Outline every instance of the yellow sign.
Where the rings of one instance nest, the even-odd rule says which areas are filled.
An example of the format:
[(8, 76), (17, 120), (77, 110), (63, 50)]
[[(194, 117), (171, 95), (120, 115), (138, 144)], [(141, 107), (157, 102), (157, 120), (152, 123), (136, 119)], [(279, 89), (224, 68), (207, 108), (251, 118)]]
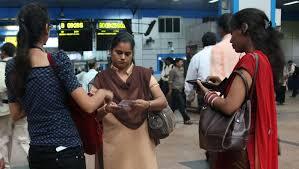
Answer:
[(97, 33), (97, 35), (117, 35), (117, 33), (111, 32), (109, 33)]
[(60, 23), (60, 28), (63, 29), (83, 29), (84, 27), (84, 23), (82, 22), (64, 22)]
[(6, 39), (4, 40), (6, 43), (9, 42), (16, 46), (17, 46), (17, 38), (14, 36), (9, 36), (4, 38)]
[(98, 28), (101, 29), (126, 29), (125, 25), (121, 22), (99, 22), (98, 24)]
[(61, 31), (60, 31), (58, 35), (61, 36), (79, 36), (80, 35), (80, 31), (79, 30), (75, 30), (70, 32), (68, 31), (69, 32)]
[(111, 31), (107, 30), (99, 30), (101, 31), (97, 32), (97, 35), (115, 35), (121, 31), (119, 30), (111, 30), (113, 31), (109, 30)]

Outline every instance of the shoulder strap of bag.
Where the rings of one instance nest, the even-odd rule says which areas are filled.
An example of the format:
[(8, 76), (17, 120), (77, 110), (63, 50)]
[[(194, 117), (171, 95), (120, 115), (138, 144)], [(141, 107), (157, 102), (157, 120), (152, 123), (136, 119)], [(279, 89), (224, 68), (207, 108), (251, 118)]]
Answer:
[(59, 79), (59, 80), (60, 82), (60, 78), (58, 76), (56, 68), (57, 64), (56, 66), (55, 62), (52, 57), (51, 53), (47, 53), (47, 57), (50, 64), (50, 65), (54, 71), (55, 76)]
[(236, 70), (232, 73), (239, 75), (241, 78), (245, 86), (245, 100), (247, 100), (249, 95), (249, 86), (247, 81), (246, 78), (242, 72), (243, 71), (237, 70)]
[(255, 91), (256, 82), (256, 78), (258, 70), (259, 64), (259, 58), (258, 54), (254, 53), (255, 54), (251, 54), (254, 58), (256, 62), (255, 66), (255, 70), (253, 78), (251, 87), (250, 92), (249, 99), (251, 100), (253, 95), (254, 89)]
[(55, 65), (55, 64), (52, 58), (51, 53), (47, 53), (47, 57), (51, 67)]
[(61, 80), (58, 75), (56, 67), (57, 66), (55, 62), (52, 57), (51, 53), (47, 53), (47, 57), (51, 67), (52, 67), (53, 70), (55, 75), (58, 79), (61, 85), (63, 85), (63, 82), (62, 84)]

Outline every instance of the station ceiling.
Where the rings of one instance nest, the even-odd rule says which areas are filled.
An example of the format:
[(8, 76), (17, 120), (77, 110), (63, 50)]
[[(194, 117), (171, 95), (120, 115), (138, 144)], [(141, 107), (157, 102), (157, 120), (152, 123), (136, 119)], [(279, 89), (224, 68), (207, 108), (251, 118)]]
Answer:
[(292, 5), (288, 6), (283, 6), (284, 3), (286, 3), (294, 1), (295, 0), (276, 0), (277, 2), (277, 8), (281, 8), (283, 11), (290, 12), (299, 12), (299, 3), (297, 4)]
[[(185, 9), (208, 10), (217, 10), (217, 3), (210, 4), (208, 0), (38, 0), (49, 7), (73, 7), (78, 8), (76, 7), (93, 8), (128, 8), (133, 9), (137, 8), (137, 9), (141, 8), (146, 9), (146, 8), (153, 9)], [(33, 0), (0, 0), (0, 7), (19, 7)], [(283, 6), (284, 3), (294, 1), (292, 0), (276, 0), (277, 4), (277, 8), (282, 8), (286, 12), (290, 11), (291, 12), (299, 12), (299, 4), (288, 6)]]
[[(189, 9), (210, 10), (217, 10), (217, 3), (211, 4), (207, 2), (210, 0), (38, 0), (49, 7), (74, 7), (97, 8), (134, 8), (165, 9)], [(27, 3), (31, 0), (0, 0), (0, 7), (19, 7)]]

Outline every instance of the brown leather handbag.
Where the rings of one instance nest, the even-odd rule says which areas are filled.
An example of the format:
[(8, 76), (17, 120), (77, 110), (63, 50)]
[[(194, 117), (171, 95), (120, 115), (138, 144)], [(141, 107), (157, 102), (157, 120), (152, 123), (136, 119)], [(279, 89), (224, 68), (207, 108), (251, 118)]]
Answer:
[(228, 116), (216, 110), (209, 106), (204, 107), (200, 112), (199, 129), (199, 133), (200, 147), (208, 151), (215, 152), (221, 152), (231, 150), (245, 150), (248, 139), (251, 121), (251, 101), (253, 93), (253, 90), (255, 86), (256, 76), (258, 68), (258, 55), (254, 53), (253, 57), (255, 57), (256, 62), (256, 66), (251, 89), (249, 95), (249, 89), (247, 81), (242, 72), (239, 70), (234, 71), (231, 75), (229, 79), (233, 78), (233, 75), (239, 75), (243, 81), (245, 85), (246, 91), (246, 95), (245, 100), (240, 109), (235, 112), (232, 116)]

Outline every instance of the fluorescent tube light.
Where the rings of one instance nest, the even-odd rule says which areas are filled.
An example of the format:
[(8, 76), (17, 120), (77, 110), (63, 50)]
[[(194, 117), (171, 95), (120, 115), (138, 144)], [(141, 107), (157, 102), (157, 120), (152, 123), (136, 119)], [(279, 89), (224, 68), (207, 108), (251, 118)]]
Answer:
[(291, 2), (285, 3), (282, 5), (286, 6), (295, 4), (299, 3), (299, 1), (293, 1)]

